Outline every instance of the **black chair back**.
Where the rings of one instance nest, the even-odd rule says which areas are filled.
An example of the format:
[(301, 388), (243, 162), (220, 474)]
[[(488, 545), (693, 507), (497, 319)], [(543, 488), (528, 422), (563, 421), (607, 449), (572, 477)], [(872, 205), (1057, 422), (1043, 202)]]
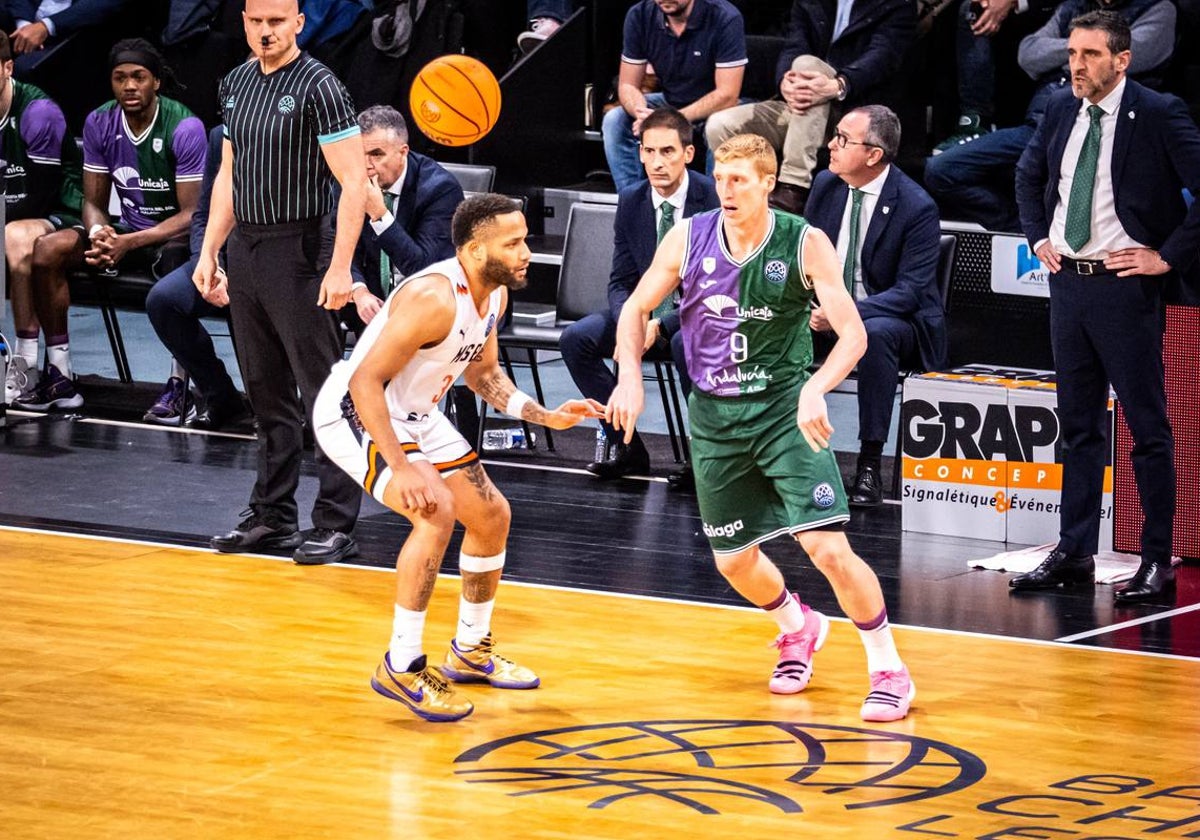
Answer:
[(614, 247), (614, 227), (616, 205), (577, 203), (572, 205), (568, 220), (563, 257), (558, 283), (556, 317), (559, 322), (579, 320), (589, 314), (607, 309), (607, 289), (611, 270)]
[(497, 167), (489, 165), (450, 163), (443, 163), (442, 166), (456, 178), (465, 193), (486, 193), (492, 191)]
[(939, 256), (937, 272), (938, 289), (944, 310), (948, 311), (950, 292), (957, 242), (957, 237), (951, 234), (941, 234), (939, 244)]

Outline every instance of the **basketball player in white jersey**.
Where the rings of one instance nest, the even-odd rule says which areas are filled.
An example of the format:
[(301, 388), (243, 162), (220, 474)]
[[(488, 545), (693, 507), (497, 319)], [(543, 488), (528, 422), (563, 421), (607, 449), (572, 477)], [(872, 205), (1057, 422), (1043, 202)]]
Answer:
[[(534, 672), (495, 653), (489, 624), (503, 564), (511, 514), (507, 501), (492, 484), (474, 450), (438, 408), (438, 403), (461, 373), (467, 385), (497, 409), (535, 424), (562, 430), (604, 413), (594, 400), (570, 400), (552, 412), (519, 390), (499, 367), (496, 329), (507, 302), (508, 289), (523, 288), (530, 257), (525, 219), (510, 198), (486, 193), (464, 201), (455, 212), (450, 229), (457, 254), (409, 277), (396, 288), (362, 335), (350, 359), (338, 363), (321, 390), (313, 413), (317, 439), (324, 451), (376, 499), (409, 519), (413, 527), (397, 558), (397, 588), (392, 641), (373, 678), (371, 687), (429, 721), (458, 720), (473, 711), (473, 703), (453, 691), (447, 682), (486, 682), (497, 688), (530, 689), (540, 685)], [(459, 564), (463, 584), (457, 633), (439, 671), (428, 666), (421, 645), (427, 607), (456, 519), (465, 527)]]

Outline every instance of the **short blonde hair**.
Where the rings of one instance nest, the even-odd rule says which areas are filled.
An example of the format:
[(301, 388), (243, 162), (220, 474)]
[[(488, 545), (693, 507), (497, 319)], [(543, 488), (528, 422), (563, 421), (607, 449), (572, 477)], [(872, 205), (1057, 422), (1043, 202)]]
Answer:
[(740, 159), (749, 159), (760, 176), (776, 176), (778, 168), (775, 150), (764, 137), (754, 134), (740, 134), (726, 139), (714, 152), (714, 159), (718, 164)]

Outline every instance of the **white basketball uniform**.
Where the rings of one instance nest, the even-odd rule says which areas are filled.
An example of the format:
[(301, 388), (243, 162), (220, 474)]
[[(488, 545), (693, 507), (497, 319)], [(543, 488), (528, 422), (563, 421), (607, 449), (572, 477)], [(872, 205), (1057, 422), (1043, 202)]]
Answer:
[(469, 363), (480, 358), (487, 339), (496, 328), (500, 312), (502, 291), (498, 288), (489, 295), (485, 314), (479, 315), (462, 268), (455, 257), (434, 264), (401, 282), (362, 334), (350, 358), (336, 363), (319, 393), (314, 408), (315, 437), (326, 454), (380, 502), (392, 472), (361, 423), (348, 390), (349, 379), (378, 339), (390, 317), (405, 318), (403, 309), (389, 314), (392, 295), (417, 278), (435, 274), (447, 276), (454, 291), (456, 308), (454, 322), (445, 339), (433, 347), (420, 348), (408, 363), (384, 388), (393, 429), (409, 461), (429, 461), (444, 476), (478, 461), (478, 454), (440, 410), (438, 404)]

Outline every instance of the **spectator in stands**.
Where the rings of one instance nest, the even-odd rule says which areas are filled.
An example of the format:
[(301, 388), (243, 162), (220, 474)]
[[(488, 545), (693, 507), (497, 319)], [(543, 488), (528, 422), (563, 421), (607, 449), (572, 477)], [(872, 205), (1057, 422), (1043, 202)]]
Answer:
[(358, 114), (370, 184), (367, 189), (366, 217), (351, 266), (353, 281), (350, 298), (354, 304), (353, 328), (370, 323), (391, 290), (405, 277), (437, 261), (454, 256), (455, 250), (451, 238), (451, 219), (464, 194), (456, 178), (433, 159), (411, 151), (408, 145), (408, 127), (402, 114), (390, 106), (377, 105)]
[(771, 199), (773, 207), (801, 214), (809, 192), (820, 146), (824, 143), (828, 124), (843, 108), (878, 100), (881, 89), (899, 70), (906, 51), (915, 36), (916, 9), (911, 0), (843, 0), (835, 4), (824, 0), (794, 0), (790, 14), (786, 43), (775, 68), (781, 99), (739, 106), (711, 116), (706, 127), (708, 146), (713, 149), (735, 134), (753, 133), (767, 138), (782, 158), (778, 181)]
[[(76, 407), (82, 403), (72, 378), (69, 356), (67, 316), (70, 301), (67, 270), (86, 264), (99, 271), (115, 275), (119, 267), (147, 270), (160, 278), (187, 260), (187, 233), (200, 191), (206, 148), (204, 126), (182, 104), (157, 93), (168, 70), (156, 48), (140, 38), (119, 41), (109, 53), (111, 85), (115, 98), (88, 115), (84, 125), (83, 221), (87, 234), (73, 227), (44, 235), (34, 244), (33, 281), (36, 311), (47, 337), (46, 364), (34, 393), (16, 403), (22, 407), (38, 411), (56, 407)], [(120, 219), (113, 225), (107, 211), (114, 186), (120, 202)]]
[[(204, 174), (197, 206), (191, 220), (189, 242), (191, 259), (156, 282), (147, 296), (146, 311), (157, 335), (173, 357), (176, 369), (159, 398), (143, 418), (148, 422), (164, 425), (178, 425), (187, 420), (195, 429), (218, 430), (246, 413), (245, 404), (223, 363), (215, 352), (211, 338), (200, 319), (204, 317), (223, 317), (228, 301), (227, 290), (222, 287), (203, 297), (192, 281), (209, 216), (213, 184), (221, 163), (223, 129), (219, 126), (209, 132)], [(203, 397), (203, 408), (199, 414), (185, 397), (185, 370)]]
[(118, 15), (129, 0), (0, 0), (0, 27), (11, 34), (13, 53), (17, 56), (15, 70), (17, 77), (23, 77), (74, 33), (102, 24)]
[[(641, 158), (647, 178), (620, 191), (614, 227), (614, 254), (608, 290), (609, 309), (589, 315), (566, 328), (561, 339), (562, 356), (581, 394), (605, 404), (617, 382), (608, 364), (615, 351), (616, 327), (623, 305), (652, 261), (658, 241), (675, 222), (719, 205), (712, 178), (686, 168), (694, 156), (693, 127), (684, 115), (672, 108), (658, 108), (644, 118), (642, 129)], [(661, 353), (670, 350), (686, 392), (690, 385), (679, 328), (678, 302), (673, 300), (648, 323), (648, 348), (656, 345)], [(615, 443), (613, 458), (588, 465), (587, 469), (604, 480), (649, 470), (649, 455), (637, 432), (629, 444)], [(691, 480), (690, 468), (672, 476), (674, 484), (688, 490)], [(607, 421), (603, 425), (609, 441), (620, 441)]]
[[(656, 108), (666, 104), (679, 110), (700, 131), (709, 116), (738, 103), (747, 57), (743, 23), (740, 12), (727, 0), (640, 0), (626, 13), (617, 93), (620, 106), (610, 109), (603, 118), (602, 131), (606, 157), (618, 192), (644, 177), (637, 150), (642, 120)], [(660, 81), (661, 91), (645, 95), (641, 88), (648, 64), (653, 65)]]
[(1131, 28), (1119, 13), (1091, 11), (1070, 20), (1067, 47), (1072, 89), (1054, 94), (1016, 169), (1016, 187), (1023, 233), (1050, 276), (1050, 334), (1057, 374), (1057, 397), (1063, 467), (1059, 541), (1037, 569), (1009, 580), (1013, 590), (1052, 589), (1061, 584), (1092, 583), (1099, 536), (1104, 475), (1111, 453), (1108, 412), (1110, 384), (1121, 406), (1134, 442), (1131, 460), (1144, 517), (1139, 568), (1128, 584), (1114, 593), (1117, 604), (1156, 601), (1172, 591), (1176, 580), (1171, 564), (1177, 486), (1173, 439), (1164, 387), (1162, 285), (1168, 275), (1190, 273), (1200, 252), (1200, 204), (1185, 205), (1183, 190), (1200, 191), (1200, 132), (1180, 99), (1157, 93), (1125, 77), (1137, 54), (1131, 50)]
[[(900, 366), (937, 370), (947, 364), (947, 337), (944, 309), (937, 282), (940, 231), (937, 207), (926, 191), (893, 164), (901, 143), (900, 119), (885, 106), (869, 105), (853, 109), (840, 120), (830, 143), (830, 170), (816, 175), (805, 216), (834, 242), (843, 267), (843, 278), (856, 304), (868, 336), (867, 349), (857, 365), (860, 454), (849, 500), (852, 507), (878, 506), (882, 498), (880, 475), (881, 455), (890, 427)], [(810, 323), (819, 343), (831, 347), (835, 337), (821, 306), (813, 306)]]
[(539, 44), (555, 33), (560, 27), (575, 11), (577, 0), (527, 0), (527, 17), (530, 27), (518, 36), (518, 46), (522, 53), (529, 53)]
[(993, 39), (1003, 25), (1015, 19), (1014, 27), (1020, 27), (1019, 32), (1030, 32), (1053, 8), (1054, 0), (960, 0), (956, 33), (957, 85), (960, 114), (956, 131), (932, 150), (934, 155), (975, 139), (993, 129), (996, 62)]
[(40, 325), (35, 311), (31, 281), (33, 252), (36, 240), (47, 233), (68, 228), (83, 229), (79, 216), (82, 201), (81, 160), (74, 138), (70, 134), (61, 108), (40, 89), (13, 79), (13, 57), (8, 36), (0, 31), (0, 155), (5, 163), (6, 204), (5, 251), (15, 330), (15, 351), (5, 383), (5, 403), (31, 398), (38, 379), (38, 337)]
[(1019, 64), (1038, 84), (1022, 125), (994, 131), (926, 160), (925, 185), (938, 202), (944, 218), (974, 222), (992, 231), (1021, 232), (1013, 188), (1013, 170), (1034, 132), (1051, 94), (1070, 84), (1069, 66), (1064, 63), (1069, 23), (1075, 16), (1091, 11), (1106, 9), (1119, 13), (1131, 28), (1133, 48), (1128, 75), (1151, 87), (1157, 86), (1172, 55), (1175, 37), (1176, 9), (1171, 0), (1063, 0), (1045, 25), (1021, 41), (1018, 57)]

